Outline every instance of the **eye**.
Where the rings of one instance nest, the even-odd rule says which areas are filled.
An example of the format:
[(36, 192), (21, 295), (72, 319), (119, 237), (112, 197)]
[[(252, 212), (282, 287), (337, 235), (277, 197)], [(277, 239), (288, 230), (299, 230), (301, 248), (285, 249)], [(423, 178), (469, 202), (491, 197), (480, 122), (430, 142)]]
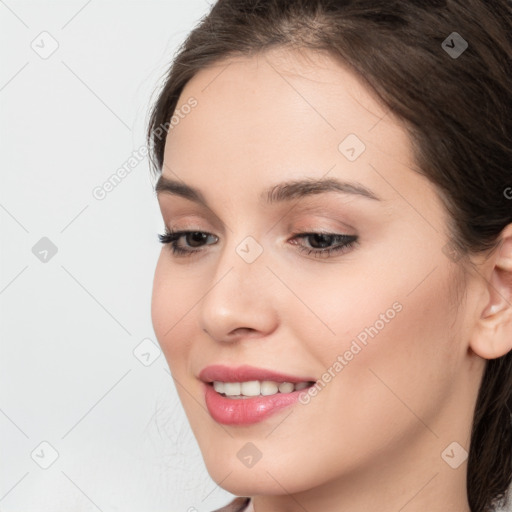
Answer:
[(216, 238), (214, 235), (199, 231), (180, 231), (166, 230), (166, 233), (158, 235), (160, 242), (164, 244), (169, 244), (172, 250), (173, 254), (181, 256), (189, 256), (201, 250), (192, 250), (181, 247), (177, 243), (183, 236), (188, 242), (192, 241), (191, 246), (196, 247), (206, 240), (210, 236)]
[[(340, 253), (347, 252), (357, 243), (358, 237), (354, 235), (339, 234), (322, 232), (310, 232), (306, 233), (292, 233), (292, 245), (297, 245), (300, 252), (312, 254), (316, 257), (325, 258), (335, 253)], [(180, 231), (166, 230), (165, 234), (159, 234), (158, 236), (161, 243), (170, 245), (173, 254), (178, 257), (185, 256), (189, 256), (195, 253), (202, 252), (202, 250), (197, 248), (207, 241), (209, 237), (219, 240), (217, 236), (201, 231)], [(310, 247), (304, 246), (296, 243), (296, 239), (310, 239)], [(190, 247), (196, 247), (196, 249), (190, 249), (177, 244), (182, 237)], [(326, 247), (334, 244), (332, 247)]]
[[(313, 254), (315, 257), (326, 258), (335, 253), (343, 253), (348, 251), (357, 243), (358, 237), (354, 235), (339, 234), (320, 232), (311, 232), (307, 233), (294, 233), (294, 239), (301, 238), (310, 239), (312, 248), (299, 245), (299, 251), (308, 254)], [(334, 244), (332, 243), (337, 243), (332, 247), (325, 247), (328, 245)], [(320, 248), (314, 247), (319, 245)]]

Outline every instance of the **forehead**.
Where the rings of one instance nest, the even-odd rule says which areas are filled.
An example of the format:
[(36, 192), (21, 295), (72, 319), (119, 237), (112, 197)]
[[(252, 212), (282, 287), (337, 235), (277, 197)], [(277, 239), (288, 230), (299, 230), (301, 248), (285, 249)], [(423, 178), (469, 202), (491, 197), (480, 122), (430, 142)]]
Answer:
[[(413, 160), (409, 140), (403, 126), (378, 101), (372, 92), (354, 74), (327, 54), (279, 49), (249, 57), (232, 57), (201, 70), (187, 84), (182, 92), (175, 111), (180, 121), (171, 127), (166, 140), (163, 175), (173, 172), (176, 177), (199, 184), (215, 177), (216, 181), (228, 180), (233, 184), (272, 182), (277, 175), (292, 179), (310, 175), (318, 178), (327, 174), (339, 178), (357, 179), (374, 174), (370, 162), (382, 169), (391, 165), (411, 166)], [(342, 151), (351, 150), (351, 145), (359, 155), (352, 161)], [(192, 97), (197, 103), (193, 109), (183, 107)]]

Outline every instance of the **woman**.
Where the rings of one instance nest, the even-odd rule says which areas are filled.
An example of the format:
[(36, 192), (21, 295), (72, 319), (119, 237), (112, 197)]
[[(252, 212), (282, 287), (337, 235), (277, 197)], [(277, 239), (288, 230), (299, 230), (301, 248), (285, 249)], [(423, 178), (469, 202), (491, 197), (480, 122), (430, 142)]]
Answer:
[(511, 379), (512, 319), (512, 9), (508, 1), (460, 0), (219, 0), (181, 46), (152, 112), (148, 134), (154, 166), (160, 175), (156, 188), (166, 232), (159, 237), (164, 244), (155, 273), (152, 304), (153, 324), (211, 478), (237, 497), (221, 511), (456, 511), (486, 512), (504, 505), (512, 473)]

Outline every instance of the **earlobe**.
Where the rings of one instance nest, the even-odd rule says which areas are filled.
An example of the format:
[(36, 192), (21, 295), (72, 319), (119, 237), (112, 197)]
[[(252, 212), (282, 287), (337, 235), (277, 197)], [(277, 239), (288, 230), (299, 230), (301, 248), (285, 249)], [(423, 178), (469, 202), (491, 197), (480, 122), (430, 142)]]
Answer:
[(495, 359), (508, 353), (512, 348), (512, 224), (509, 224), (502, 232), (499, 246), (482, 267), (486, 269), (484, 276), (486, 280), (486, 295), (488, 299), (481, 312), (480, 317), (477, 321), (471, 339), (470, 346), (475, 353), (484, 359)]

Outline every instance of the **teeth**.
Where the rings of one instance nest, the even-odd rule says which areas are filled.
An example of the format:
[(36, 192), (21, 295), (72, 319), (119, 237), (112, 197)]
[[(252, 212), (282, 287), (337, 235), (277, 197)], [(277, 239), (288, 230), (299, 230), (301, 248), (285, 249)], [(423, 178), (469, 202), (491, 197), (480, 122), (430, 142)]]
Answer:
[(274, 394), (280, 393), (290, 393), (294, 391), (305, 389), (309, 386), (309, 382), (292, 383), (288, 382), (260, 381), (232, 382), (226, 382), (214, 381), (213, 386), (216, 392), (220, 394), (224, 394), (229, 397), (234, 398), (275, 395)]
[(270, 381), (263, 381), (261, 384), (261, 395), (266, 396), (273, 395), (277, 393), (278, 391), (278, 383)]
[[(279, 384), (278, 388), (280, 393), (289, 393), (294, 391), (295, 385), (292, 383), (286, 382), (284, 382)], [(306, 385), (308, 384), (306, 383), (302, 383)]]
[(213, 384), (214, 389), (219, 393), (224, 393), (224, 382), (214, 381)]
[(229, 396), (236, 396), (241, 394), (241, 384), (237, 382), (228, 382), (224, 383), (224, 393)]
[(249, 381), (247, 382), (242, 382), (240, 388), (240, 393), (238, 394), (241, 394), (245, 396), (258, 396), (260, 393), (260, 385), (259, 381)]

